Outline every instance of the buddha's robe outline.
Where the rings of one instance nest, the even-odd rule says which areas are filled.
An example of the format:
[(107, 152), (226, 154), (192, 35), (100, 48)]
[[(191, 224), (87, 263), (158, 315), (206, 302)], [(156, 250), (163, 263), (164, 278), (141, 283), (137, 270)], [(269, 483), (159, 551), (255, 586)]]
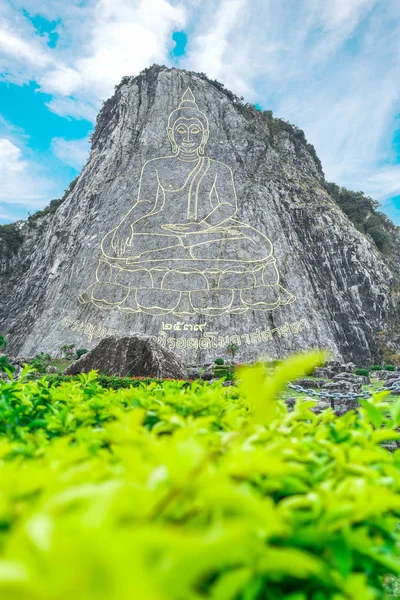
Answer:
[[(123, 256), (117, 256), (113, 244), (114, 236), (118, 235), (118, 227), (106, 235), (102, 243), (102, 249), (105, 256), (124, 267), (135, 262), (198, 260), (208, 261), (225, 265), (229, 262), (251, 262), (265, 260), (272, 256), (272, 244), (266, 236), (252, 227), (241, 222), (235, 218), (237, 211), (237, 200), (232, 171), (228, 166), (209, 157), (201, 157), (195, 161), (180, 161), (177, 157), (169, 156), (149, 160), (142, 169), (137, 202), (123, 220), (131, 225), (132, 233), (131, 244), (125, 248)], [(172, 219), (174, 224), (204, 223), (204, 230), (185, 233), (175, 233), (167, 228)], [(186, 177), (183, 186), (177, 187), (173, 182), (174, 171), (170, 170), (170, 165), (176, 165), (178, 160)], [(239, 244), (243, 247), (240, 256), (234, 256)]]

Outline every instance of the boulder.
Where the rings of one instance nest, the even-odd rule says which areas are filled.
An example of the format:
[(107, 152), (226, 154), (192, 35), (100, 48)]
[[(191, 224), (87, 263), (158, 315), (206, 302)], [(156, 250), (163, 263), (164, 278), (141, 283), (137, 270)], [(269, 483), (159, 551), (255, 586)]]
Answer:
[(395, 372), (391, 371), (382, 370), (380, 371), (373, 371), (373, 377), (374, 377), (379, 380), (383, 381), (387, 381), (395, 377)]
[(331, 408), (331, 404), (329, 402), (323, 401), (318, 401), (316, 405), (310, 409), (310, 410), (316, 414), (319, 414), (325, 410), (329, 409)]
[(369, 385), (370, 381), (369, 377), (356, 375), (352, 373), (347, 372), (343, 372), (336, 375), (332, 378), (333, 381), (337, 381), (344, 380), (349, 381), (355, 383), (360, 383), (363, 385)]
[(314, 373), (314, 377), (319, 378), (332, 379), (336, 372), (335, 370), (329, 367), (323, 367), (315, 369)]
[(284, 400), (286, 405), (290, 411), (294, 409), (293, 408), (296, 402), (296, 398), (294, 397), (289, 397)]
[(332, 381), (327, 383), (323, 385), (323, 390), (342, 393), (353, 392), (357, 393), (361, 392), (362, 388), (361, 383), (356, 383), (351, 381), (345, 380), (340, 380), (336, 381)]
[(323, 387), (323, 385), (327, 382), (324, 380), (310, 379), (304, 378), (300, 378), (295, 380), (291, 383), (298, 385), (304, 388), (305, 389), (317, 389)]
[(80, 373), (86, 373), (92, 370), (98, 370), (100, 374), (114, 375), (122, 377), (137, 376), (151, 376), (157, 378), (187, 379), (187, 371), (185, 365), (177, 355), (165, 349), (151, 338), (133, 336), (121, 338), (111, 337), (102, 339), (96, 347), (82, 356), (65, 370), (63, 374), (74, 375)]
[(348, 362), (350, 363), (342, 364), (340, 367), (343, 372), (349, 372), (351, 373), (355, 371), (356, 365), (352, 362)]
[(340, 362), (335, 360), (330, 360), (332, 361), (327, 362), (324, 366), (334, 372), (335, 375), (341, 371), (341, 364)]
[(206, 381), (211, 381), (214, 377), (214, 366), (213, 364), (209, 364), (205, 369), (203, 373), (201, 374), (201, 378)]
[(335, 413), (337, 416), (341, 416), (347, 412), (351, 410), (356, 410), (360, 406), (357, 400), (349, 399), (345, 399), (347, 400), (336, 401), (335, 404)]
[(48, 365), (46, 369), (46, 373), (56, 373), (58, 372), (57, 368), (51, 365)]
[(188, 367), (188, 379), (191, 380), (196, 380), (201, 378), (201, 371), (196, 367)]
[(399, 390), (399, 391), (395, 390), (394, 390), (390, 392), (395, 395), (399, 395), (400, 394), (400, 378), (397, 376), (385, 382), (381, 382), (383, 383), (382, 387), (391, 387), (391, 386), (396, 384), (398, 386)]

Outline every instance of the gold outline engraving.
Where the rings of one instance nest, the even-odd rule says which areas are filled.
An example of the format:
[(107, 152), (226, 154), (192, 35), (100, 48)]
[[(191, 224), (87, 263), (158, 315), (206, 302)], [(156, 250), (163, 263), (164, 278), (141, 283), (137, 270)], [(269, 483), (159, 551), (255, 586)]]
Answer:
[[(139, 182), (137, 200), (119, 225), (105, 235), (101, 243), (101, 254), (96, 271), (96, 281), (78, 297), (80, 302), (133, 314), (143, 313), (155, 316), (171, 314), (181, 317), (196, 315), (216, 316), (226, 313), (243, 313), (249, 310), (273, 310), (296, 300), (281, 284), (271, 241), (263, 233), (237, 219), (237, 199), (233, 173), (229, 166), (204, 154), (209, 134), (208, 118), (198, 107), (191, 89), (187, 88), (178, 107), (169, 114), (167, 132), (173, 154), (148, 160), (143, 166)], [(175, 222), (169, 222), (168, 215), (174, 213)]]

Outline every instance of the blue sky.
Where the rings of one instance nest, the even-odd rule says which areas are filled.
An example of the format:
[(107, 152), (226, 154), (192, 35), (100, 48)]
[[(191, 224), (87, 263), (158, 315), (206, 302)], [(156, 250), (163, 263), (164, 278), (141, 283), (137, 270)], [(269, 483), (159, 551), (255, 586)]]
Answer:
[(249, 101), (301, 127), (321, 158), (327, 179), (350, 188), (364, 191), (380, 201), (384, 211), (400, 226), (400, 3), (396, 0), (299, 0), (184, 0), (31, 0), (0, 0), (0, 223), (23, 218), (46, 205), (53, 198), (60, 197), (86, 161), (90, 147), (89, 138), (101, 103), (112, 94), (114, 87), (124, 75), (134, 75), (153, 63), (172, 65), (206, 73)]

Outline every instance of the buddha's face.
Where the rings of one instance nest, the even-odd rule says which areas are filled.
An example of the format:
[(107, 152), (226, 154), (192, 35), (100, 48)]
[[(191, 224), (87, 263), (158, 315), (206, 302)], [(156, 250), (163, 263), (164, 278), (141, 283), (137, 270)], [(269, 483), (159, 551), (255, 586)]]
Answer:
[(182, 152), (186, 154), (194, 154), (198, 152), (202, 145), (204, 146), (208, 137), (208, 131), (206, 132), (202, 123), (199, 119), (193, 118), (188, 118), (180, 117), (168, 131), (172, 144), (177, 146), (178, 152)]

